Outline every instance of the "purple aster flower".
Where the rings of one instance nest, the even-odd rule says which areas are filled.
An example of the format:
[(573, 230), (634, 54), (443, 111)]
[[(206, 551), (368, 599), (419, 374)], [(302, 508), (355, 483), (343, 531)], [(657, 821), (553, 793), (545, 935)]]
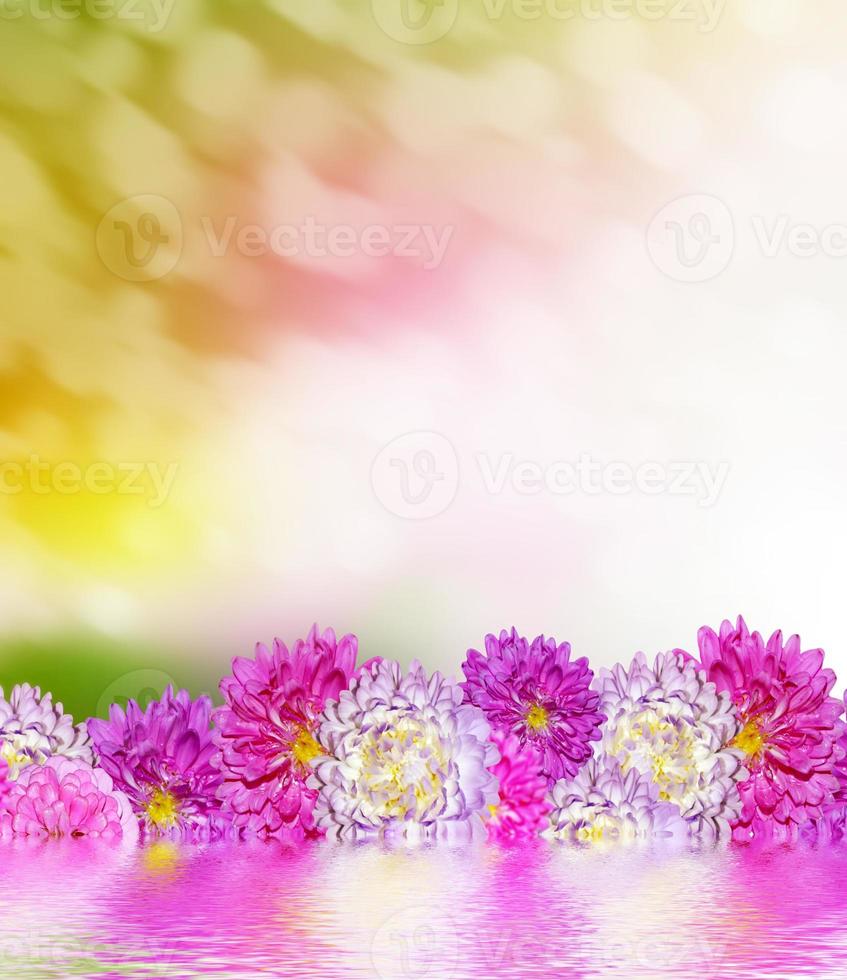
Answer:
[(413, 840), (435, 839), (464, 840), (485, 836), (482, 814), (488, 806), (498, 804), (497, 779), (488, 769), (497, 762), (497, 749), (489, 739), (490, 729), (481, 710), (463, 703), (463, 690), (436, 671), (430, 678), (416, 660), (405, 674), (398, 663), (385, 661), (366, 668), (337, 701), (327, 704), (317, 735), (322, 751), (309, 784), (318, 794), (315, 812), (319, 826), (331, 837), (350, 840), (398, 836)]
[(80, 759), (90, 763), (94, 761), (85, 725), (75, 725), (70, 715), (64, 713), (62, 703), (53, 704), (52, 695), (47, 693), (42, 696), (40, 688), (24, 683), (13, 688), (7, 701), (0, 686), (0, 755), (8, 762), (9, 779), (15, 780), (23, 769), (32, 764), (43, 764), (50, 756), (61, 756)]
[(551, 816), (551, 829), (553, 836), (578, 842), (589, 843), (647, 840), (657, 838), (687, 839), (689, 826), (673, 803), (660, 800), (658, 785), (634, 768), (624, 773), (616, 760), (601, 756), (591, 760), (573, 779), (557, 781), (552, 791), (553, 812)]
[(100, 838), (105, 840), (134, 839), (139, 831), (128, 798), (116, 789), (107, 772), (78, 759), (51, 757), (42, 765), (34, 764), (25, 768), (0, 804), (0, 837), (20, 836), (41, 838), (80, 837)]
[(594, 686), (601, 694), (601, 707), (607, 716), (602, 743), (603, 752), (619, 761), (623, 773), (635, 768), (658, 785), (660, 799), (676, 804), (697, 835), (714, 838), (731, 836), (730, 826), (742, 810), (738, 782), (746, 777), (740, 750), (728, 747), (741, 729), (730, 695), (718, 692), (697, 664), (677, 653), (659, 654), (650, 665), (643, 653), (637, 653), (628, 668), (619, 664), (612, 670), (600, 669)]
[(491, 740), (499, 751), (501, 758), (491, 769), (499, 784), (499, 801), (491, 805), (485, 819), (490, 839), (502, 841), (535, 837), (547, 827), (550, 808), (548, 797), (548, 780), (541, 771), (542, 757), (530, 743), (522, 745), (517, 735), (492, 732)]
[(542, 756), (542, 770), (551, 784), (560, 778), (573, 776), (592, 755), (591, 742), (598, 740), (604, 716), (599, 709), (600, 694), (590, 689), (593, 675), (585, 658), (572, 661), (570, 645), (540, 636), (530, 643), (513, 629), (510, 633), (502, 631), (499, 638), (490, 633), (485, 639), (485, 654), (469, 649), (463, 668), (466, 680), (462, 685), (466, 700), (482, 709), (494, 729), (505, 733), (514, 732), (522, 744), (531, 743)]
[(89, 719), (88, 728), (102, 767), (129, 798), (144, 830), (151, 835), (192, 838), (215, 836), (226, 830), (226, 821), (220, 816), (217, 792), (223, 776), (211, 761), (215, 750), (210, 727), (211, 699), (205, 695), (194, 701), (186, 690), (175, 692), (168, 686), (159, 701), (152, 701), (144, 711), (131, 699), (125, 711), (117, 704), (111, 706), (108, 720)]
[(336, 700), (355, 675), (358, 641), (352, 634), (337, 640), (332, 629), (320, 634), (315, 624), (306, 640), (298, 640), (290, 651), (280, 639), (274, 640), (273, 651), (258, 643), (254, 660), (236, 658), (232, 663), (233, 676), (224, 679), (219, 686), (227, 704), (215, 710), (215, 738), (220, 751), (217, 761), (225, 776), (219, 791), (225, 813), (230, 814), (236, 827), (261, 836), (301, 837), (316, 834), (313, 813), (316, 793), (306, 785), (315, 757), (322, 753), (315, 738), (319, 718), (327, 701)]
[[(703, 668), (720, 691), (727, 691), (735, 704), (742, 728), (731, 744), (744, 754), (749, 776), (739, 787), (744, 808), (733, 828), (735, 837), (742, 840), (754, 837), (793, 837), (795, 828), (822, 818), (840, 791), (839, 775), (846, 751), (842, 746), (845, 724), (840, 720), (845, 704), (829, 695), (836, 679), (833, 671), (823, 668), (824, 651), (817, 649), (802, 651), (799, 636), (794, 635), (784, 644), (781, 632), (775, 632), (766, 644), (758, 633), (751, 633), (740, 616), (735, 627), (728, 620), (722, 623), (719, 634), (704, 626), (697, 635)], [(787, 829), (777, 831), (774, 824)]]

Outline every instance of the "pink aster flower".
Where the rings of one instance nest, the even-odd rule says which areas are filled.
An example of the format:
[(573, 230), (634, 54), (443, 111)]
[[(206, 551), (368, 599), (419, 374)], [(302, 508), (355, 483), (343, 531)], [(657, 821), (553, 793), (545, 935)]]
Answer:
[(743, 752), (749, 777), (739, 784), (743, 807), (733, 826), (735, 839), (763, 838), (792, 839), (795, 829), (809, 821), (819, 820), (834, 802), (840, 786), (837, 774), (846, 753), (840, 742), (844, 735), (843, 703), (829, 696), (836, 679), (833, 671), (823, 668), (824, 653), (820, 648), (802, 652), (799, 636), (792, 636), (783, 644), (782, 632), (776, 631), (766, 644), (758, 633), (751, 633), (740, 616), (735, 627), (728, 620), (722, 623), (719, 634), (705, 626), (699, 631), (698, 640), (702, 664), (719, 691), (727, 691), (735, 704), (742, 728), (731, 744)]
[(0, 754), (0, 808), (4, 799), (11, 789), (12, 784), (9, 778), (9, 766), (5, 757)]
[(18, 836), (41, 838), (80, 837), (99, 838), (113, 841), (125, 837), (131, 839), (137, 836), (137, 826), (129, 801), (125, 795), (114, 788), (111, 778), (105, 771), (78, 759), (51, 757), (42, 765), (29, 765), (14, 783), (0, 806), (0, 837)]
[(40, 688), (25, 684), (15, 685), (7, 701), (0, 686), (0, 754), (8, 764), (8, 778), (15, 780), (23, 768), (33, 764), (43, 764), (50, 756), (61, 756), (80, 759), (90, 763), (94, 761), (85, 725), (75, 725), (70, 715), (64, 713), (62, 703), (53, 704), (51, 693), (42, 694)]
[(780, 844), (801, 842), (816, 845), (836, 843), (843, 840), (847, 834), (847, 810), (843, 805), (823, 807), (823, 815), (819, 818), (808, 821), (801, 826), (794, 824), (779, 825), (772, 822), (767, 824), (761, 823), (747, 839), (753, 838), (769, 840)]
[(499, 801), (490, 806), (486, 821), (489, 838), (502, 841), (535, 837), (547, 827), (550, 805), (547, 797), (548, 781), (541, 771), (542, 758), (531, 744), (522, 745), (517, 735), (494, 732), (490, 739), (500, 752), (501, 760), (491, 767), (491, 772), (497, 777), (499, 784)]
[(604, 716), (598, 708), (600, 697), (591, 687), (593, 675), (585, 658), (571, 661), (571, 645), (540, 636), (530, 643), (513, 629), (510, 634), (503, 630), (498, 638), (490, 633), (485, 639), (485, 654), (469, 649), (463, 668), (467, 680), (463, 684), (466, 700), (482, 709), (494, 730), (518, 735), (521, 745), (529, 743), (542, 755), (542, 770), (550, 784), (561, 778), (573, 776), (592, 755), (592, 742), (598, 740)]
[(485, 836), (482, 814), (498, 801), (497, 782), (490, 769), (497, 761), (497, 749), (490, 740), (490, 728), (481, 710), (464, 703), (461, 687), (435, 671), (430, 677), (416, 660), (405, 673), (397, 662), (383, 661), (366, 666), (339, 699), (327, 704), (318, 732), (321, 753), (309, 785), (319, 794), (315, 811), (319, 826), (335, 839), (358, 840), (379, 837), (400, 837), (414, 841), (436, 839), (463, 841)]
[(117, 704), (111, 706), (108, 720), (89, 719), (88, 728), (102, 767), (113, 779), (118, 789), (128, 796), (145, 831), (151, 835), (179, 838), (205, 838), (217, 836), (226, 830), (228, 822), (221, 816), (217, 792), (224, 779), (212, 760), (217, 750), (212, 739), (210, 720), (212, 703), (207, 695), (194, 700), (186, 690), (175, 692), (169, 685), (159, 701), (152, 701), (144, 711), (131, 699), (125, 711)]
[(219, 686), (227, 704), (213, 712), (216, 725), (215, 739), (220, 751), (216, 761), (225, 774), (218, 795), (236, 827), (261, 836), (301, 837), (315, 834), (313, 811), (317, 793), (306, 785), (313, 759), (322, 752), (315, 739), (319, 716), (328, 701), (336, 700), (355, 675), (358, 641), (352, 634), (338, 640), (331, 629), (320, 635), (315, 625), (306, 640), (298, 640), (290, 651), (280, 639), (274, 640), (273, 651), (258, 643), (254, 660), (237, 658), (232, 662), (233, 676), (224, 679)]

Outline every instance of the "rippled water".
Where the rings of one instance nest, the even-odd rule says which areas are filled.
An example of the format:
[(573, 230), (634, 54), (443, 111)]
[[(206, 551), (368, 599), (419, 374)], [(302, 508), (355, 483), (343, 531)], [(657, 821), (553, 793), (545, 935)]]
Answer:
[(193, 978), (207, 976), (245, 980), (256, 977), (370, 978), (611, 977), (627, 978), (847, 978), (847, 848), (761, 850), (733, 847), (703, 852), (584, 850), (544, 843), (510, 849), (493, 847), (406, 849), (315, 844), (289, 849), (277, 845), (225, 844), (191, 848), (165, 844), (119, 849), (71, 842), (45, 845), (17, 844), (0, 846), (0, 975), (5, 977)]

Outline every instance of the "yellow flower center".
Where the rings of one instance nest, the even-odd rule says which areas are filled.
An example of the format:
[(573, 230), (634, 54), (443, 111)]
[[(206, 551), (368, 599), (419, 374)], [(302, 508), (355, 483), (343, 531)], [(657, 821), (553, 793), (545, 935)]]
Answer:
[(386, 719), (387, 724), (375, 727), (362, 741), (357, 760), (358, 773), (357, 782), (361, 791), (366, 794), (368, 815), (383, 819), (421, 820), (441, 801), (444, 791), (444, 782), (448, 764), (438, 730), (430, 723), (423, 720), (392, 714)]
[(291, 747), (291, 753), (304, 769), (311, 769), (312, 761), (316, 756), (323, 755), (323, 750), (317, 742), (308, 728), (301, 728), (300, 731)]
[(8, 778), (12, 780), (16, 780), (22, 770), (34, 762), (43, 763), (44, 759), (43, 754), (37, 753), (38, 757), (34, 759), (29, 755), (19, 751), (13, 738), (9, 740), (3, 740), (0, 744), (0, 755), (7, 762), (9, 769)]
[(614, 821), (610, 821), (605, 815), (600, 814), (592, 821), (587, 822), (577, 829), (576, 838), (579, 842), (586, 843), (592, 843), (605, 842), (606, 840), (613, 839), (619, 835), (619, 829), (615, 826)]
[(650, 774), (659, 791), (659, 797), (664, 802), (674, 802), (684, 810), (691, 804), (692, 794), (696, 792), (701, 771), (698, 761), (698, 742), (696, 733), (689, 725), (672, 715), (667, 715), (661, 707), (651, 705), (627, 718), (609, 733), (604, 744), (619, 761), (625, 773), (634, 768), (645, 774)]
[(147, 870), (157, 873), (165, 873), (175, 870), (179, 861), (179, 851), (175, 845), (169, 842), (156, 842), (145, 849), (143, 853), (144, 863)]
[(150, 824), (157, 829), (163, 830), (172, 828), (177, 824), (179, 813), (177, 800), (170, 792), (160, 789), (155, 789), (146, 806), (146, 815)]
[(548, 713), (546, 709), (538, 704), (534, 704), (530, 709), (527, 715), (526, 722), (529, 728), (533, 731), (540, 731), (546, 728), (548, 723)]
[(323, 753), (322, 749), (308, 729), (301, 728), (296, 739), (292, 744), (291, 749), (291, 753), (293, 757), (302, 767), (306, 769), (310, 768), (312, 760)]
[(741, 731), (735, 738), (733, 744), (748, 756), (753, 757), (760, 755), (763, 750), (766, 741), (758, 724), (755, 720), (749, 720)]

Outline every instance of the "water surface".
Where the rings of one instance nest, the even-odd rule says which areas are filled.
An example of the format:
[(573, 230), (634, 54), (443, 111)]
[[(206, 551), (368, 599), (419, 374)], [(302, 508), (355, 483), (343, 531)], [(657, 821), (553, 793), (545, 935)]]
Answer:
[(460, 980), (494, 977), (641, 978), (807, 978), (843, 980), (847, 975), (847, 848), (674, 850), (585, 850), (543, 842), (512, 848), (489, 846), (414, 849), (316, 844), (287, 848), (278, 844), (223, 844), (187, 847), (163, 843), (118, 849), (72, 841), (37, 845), (22, 841), (0, 846), (0, 976), (20, 979), (69, 977), (249, 980), (270, 977)]

